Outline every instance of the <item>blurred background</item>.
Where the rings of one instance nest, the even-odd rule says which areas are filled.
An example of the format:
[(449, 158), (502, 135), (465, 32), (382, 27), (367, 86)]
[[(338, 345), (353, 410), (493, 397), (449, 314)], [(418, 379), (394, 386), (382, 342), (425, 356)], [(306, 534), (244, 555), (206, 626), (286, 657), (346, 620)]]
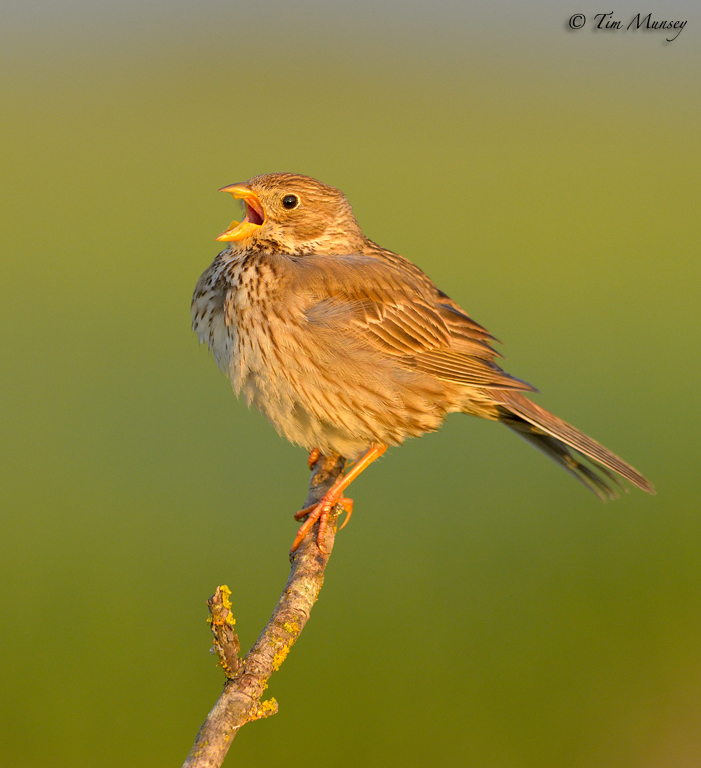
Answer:
[[(657, 3), (652, 18), (688, 20), (677, 40), (667, 44), (664, 32), (593, 31), (592, 14), (610, 10), (585, 0), (571, 6), (553, 2), (232, 2), (10, 2), (0, 9), (2, 92), (2, 284), (0, 628), (0, 764), (10, 766), (179, 766), (224, 682), (210, 648), (205, 601), (219, 584), (229, 584), (243, 648), (255, 641), (284, 586), (297, 509), (307, 494), (306, 453), (281, 440), (263, 418), (238, 401), (190, 329), (189, 301), (195, 282), (221, 247), (213, 240), (239, 211), (218, 187), (281, 169), (308, 174), (345, 190), (368, 237), (409, 257), (503, 342), (507, 370), (541, 388), (536, 400), (619, 453), (656, 483), (656, 498), (636, 490), (606, 505), (504, 428), (456, 414), (441, 431), (391, 450), (354, 485), (355, 517), (339, 538), (313, 618), (267, 692), (280, 702), (280, 714), (242, 730), (226, 765), (471, 766), (478, 768), (684, 768), (701, 765), (701, 511), (699, 507), (699, 288), (701, 84), (698, 3)], [(623, 1), (613, 16), (626, 24), (642, 8)], [(572, 33), (566, 21), (576, 11), (588, 16), (586, 28)]]

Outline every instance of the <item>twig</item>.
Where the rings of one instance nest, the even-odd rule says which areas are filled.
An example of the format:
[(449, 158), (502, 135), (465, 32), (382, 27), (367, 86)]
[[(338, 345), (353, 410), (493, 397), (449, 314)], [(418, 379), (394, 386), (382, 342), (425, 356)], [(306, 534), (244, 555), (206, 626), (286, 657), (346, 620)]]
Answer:
[[(316, 544), (317, 524), (311, 529), (292, 558), (292, 567), (287, 583), (268, 623), (256, 642), (242, 661), (238, 656), (239, 642), (235, 633), (228, 588), (219, 586), (208, 603), (215, 650), (219, 655), (221, 665), (227, 677), (222, 693), (199, 731), (183, 768), (219, 768), (240, 727), (247, 723), (277, 713), (278, 705), (274, 698), (261, 702), (261, 697), (273, 672), (277, 671), (304, 627), (323, 584), (325, 570), (334, 542), (338, 507), (332, 513), (322, 543), (323, 553)], [(336, 455), (321, 456), (314, 467), (305, 508), (317, 502), (344, 469), (344, 459)]]

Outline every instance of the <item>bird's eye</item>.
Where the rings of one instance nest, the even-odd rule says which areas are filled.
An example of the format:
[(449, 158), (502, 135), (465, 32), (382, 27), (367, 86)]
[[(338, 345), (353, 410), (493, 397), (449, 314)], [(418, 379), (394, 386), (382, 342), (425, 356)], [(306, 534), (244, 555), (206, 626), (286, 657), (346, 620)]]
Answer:
[(294, 195), (285, 195), (282, 199), (282, 203), (284, 208), (289, 210), (295, 208), (298, 204), (298, 198)]

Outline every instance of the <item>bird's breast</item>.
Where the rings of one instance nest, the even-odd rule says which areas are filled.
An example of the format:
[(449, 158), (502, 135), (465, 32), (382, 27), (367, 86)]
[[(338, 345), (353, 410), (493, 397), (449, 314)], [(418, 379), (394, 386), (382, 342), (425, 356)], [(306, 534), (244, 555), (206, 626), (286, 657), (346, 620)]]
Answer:
[(249, 258), (231, 264), (221, 277), (224, 284), (224, 298), (221, 309), (223, 320), (214, 336), (212, 350), (222, 369), (229, 377), (236, 392), (243, 392), (249, 402), (255, 401), (260, 397), (272, 396), (275, 390), (276, 371), (280, 370), (279, 351), (274, 328), (278, 320), (278, 307), (275, 272), (259, 259)]

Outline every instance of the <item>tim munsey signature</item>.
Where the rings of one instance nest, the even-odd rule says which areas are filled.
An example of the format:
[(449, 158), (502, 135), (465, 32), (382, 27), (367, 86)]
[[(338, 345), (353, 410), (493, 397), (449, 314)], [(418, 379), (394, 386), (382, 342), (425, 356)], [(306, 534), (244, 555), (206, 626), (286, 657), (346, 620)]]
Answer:
[[(612, 18), (614, 12), (594, 14), (594, 29), (614, 31), (633, 28), (634, 30), (642, 28), (648, 30), (678, 30), (673, 37), (666, 38), (667, 42), (671, 42), (675, 40), (687, 24), (687, 20), (672, 21), (668, 20), (653, 20), (651, 12), (641, 18), (641, 13), (636, 14), (627, 26), (623, 26), (624, 22)], [(568, 22), (570, 28), (575, 30), (583, 28), (586, 23), (586, 15), (577, 13), (571, 16)]]

